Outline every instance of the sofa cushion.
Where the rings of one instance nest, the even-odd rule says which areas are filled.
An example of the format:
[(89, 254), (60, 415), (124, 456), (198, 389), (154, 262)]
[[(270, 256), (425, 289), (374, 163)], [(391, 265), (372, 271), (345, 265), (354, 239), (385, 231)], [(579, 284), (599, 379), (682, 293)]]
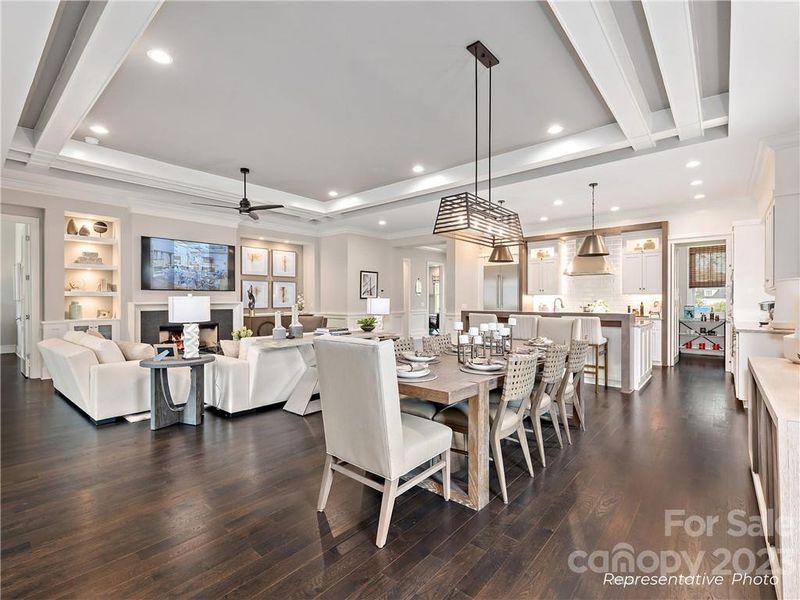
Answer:
[(148, 359), (155, 356), (155, 348), (149, 344), (126, 341), (120, 341), (116, 343), (123, 355), (126, 361), (136, 361)]
[(69, 331), (64, 336), (64, 340), (71, 343), (87, 348), (93, 351), (99, 363), (104, 364), (120, 362), (125, 362), (125, 358), (122, 352), (115, 342), (105, 339), (101, 339), (83, 332)]

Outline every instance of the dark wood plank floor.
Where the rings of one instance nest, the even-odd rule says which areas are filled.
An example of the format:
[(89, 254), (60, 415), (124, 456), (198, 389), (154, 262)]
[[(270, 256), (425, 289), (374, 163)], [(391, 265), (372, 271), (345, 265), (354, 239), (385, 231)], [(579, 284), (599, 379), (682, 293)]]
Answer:
[(664, 535), (665, 509), (684, 509), (690, 514), (719, 516), (723, 522), (731, 508), (757, 514), (747, 463), (746, 420), (718, 363), (685, 359), (677, 369), (659, 370), (643, 393), (625, 397), (615, 391), (587, 392), (588, 432), (573, 432), (574, 445), (560, 451), (549, 429), (546, 470), (535, 462), (535, 479), (528, 478), (518, 447), (508, 444), (505, 451), (510, 503), (502, 504), (493, 475), (493, 500), (478, 514), (418, 488), (399, 498), (385, 549), (374, 547), (379, 494), (345, 478), (336, 477), (326, 513), (314, 510), (325, 451), (320, 415), (302, 418), (275, 408), (230, 419), (208, 413), (203, 427), (178, 426), (152, 433), (147, 422), (114, 424), (97, 428), (52, 390), (50, 382), (24, 381), (7, 355), (2, 360), (2, 597), (7, 598), (282, 598), (291, 597), (358, 598), (471, 598), (774, 598), (770, 586), (732, 585), (729, 577), (719, 586), (612, 587), (604, 584), (602, 573), (570, 571), (568, 557), (575, 550), (612, 552), (616, 544), (626, 542), (637, 551), (685, 550), (693, 560), (703, 556), (701, 573), (732, 566), (712, 553), (718, 548), (764, 550), (759, 537), (733, 538), (720, 526), (709, 536)]

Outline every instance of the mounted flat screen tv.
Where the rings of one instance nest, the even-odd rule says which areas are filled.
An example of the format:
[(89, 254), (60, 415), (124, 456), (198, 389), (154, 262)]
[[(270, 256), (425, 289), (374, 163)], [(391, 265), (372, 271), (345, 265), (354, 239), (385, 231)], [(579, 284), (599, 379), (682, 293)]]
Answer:
[(235, 291), (235, 247), (229, 245), (141, 236), (141, 289), (146, 290), (224, 291)]

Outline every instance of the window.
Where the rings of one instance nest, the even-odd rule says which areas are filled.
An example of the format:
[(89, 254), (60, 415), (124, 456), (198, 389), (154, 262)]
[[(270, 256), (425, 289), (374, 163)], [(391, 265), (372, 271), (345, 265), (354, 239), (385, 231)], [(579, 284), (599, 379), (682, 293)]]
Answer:
[(724, 245), (716, 245), (712, 246), (694, 247), (689, 248), (689, 288), (721, 288), (725, 286), (726, 280), (726, 254)]

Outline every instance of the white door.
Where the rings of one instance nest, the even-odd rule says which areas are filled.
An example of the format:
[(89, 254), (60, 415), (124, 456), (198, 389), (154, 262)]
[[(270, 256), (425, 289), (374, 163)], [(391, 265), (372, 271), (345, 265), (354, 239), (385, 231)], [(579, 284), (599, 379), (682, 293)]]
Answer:
[(560, 277), (558, 271), (558, 265), (555, 260), (543, 260), (540, 265), (541, 273), (541, 281), (542, 293), (551, 295), (560, 293), (559, 286)]
[(638, 253), (623, 255), (622, 268), (622, 294), (638, 294), (642, 293), (643, 285), (643, 276), (642, 255)]
[(660, 294), (662, 290), (662, 266), (661, 253), (646, 253), (642, 255), (643, 267), (643, 292), (650, 294)]
[(543, 293), (543, 288), (542, 265), (540, 259), (531, 259), (529, 263), (528, 276), (528, 295), (534, 295)]
[(31, 324), (30, 319), (32, 298), (31, 287), (30, 240), (30, 225), (23, 223), (15, 223), (15, 251), (14, 292), (16, 329), (16, 354), (19, 359), (18, 363), (21, 373), (26, 377), (30, 377), (30, 351), (32, 340)]

